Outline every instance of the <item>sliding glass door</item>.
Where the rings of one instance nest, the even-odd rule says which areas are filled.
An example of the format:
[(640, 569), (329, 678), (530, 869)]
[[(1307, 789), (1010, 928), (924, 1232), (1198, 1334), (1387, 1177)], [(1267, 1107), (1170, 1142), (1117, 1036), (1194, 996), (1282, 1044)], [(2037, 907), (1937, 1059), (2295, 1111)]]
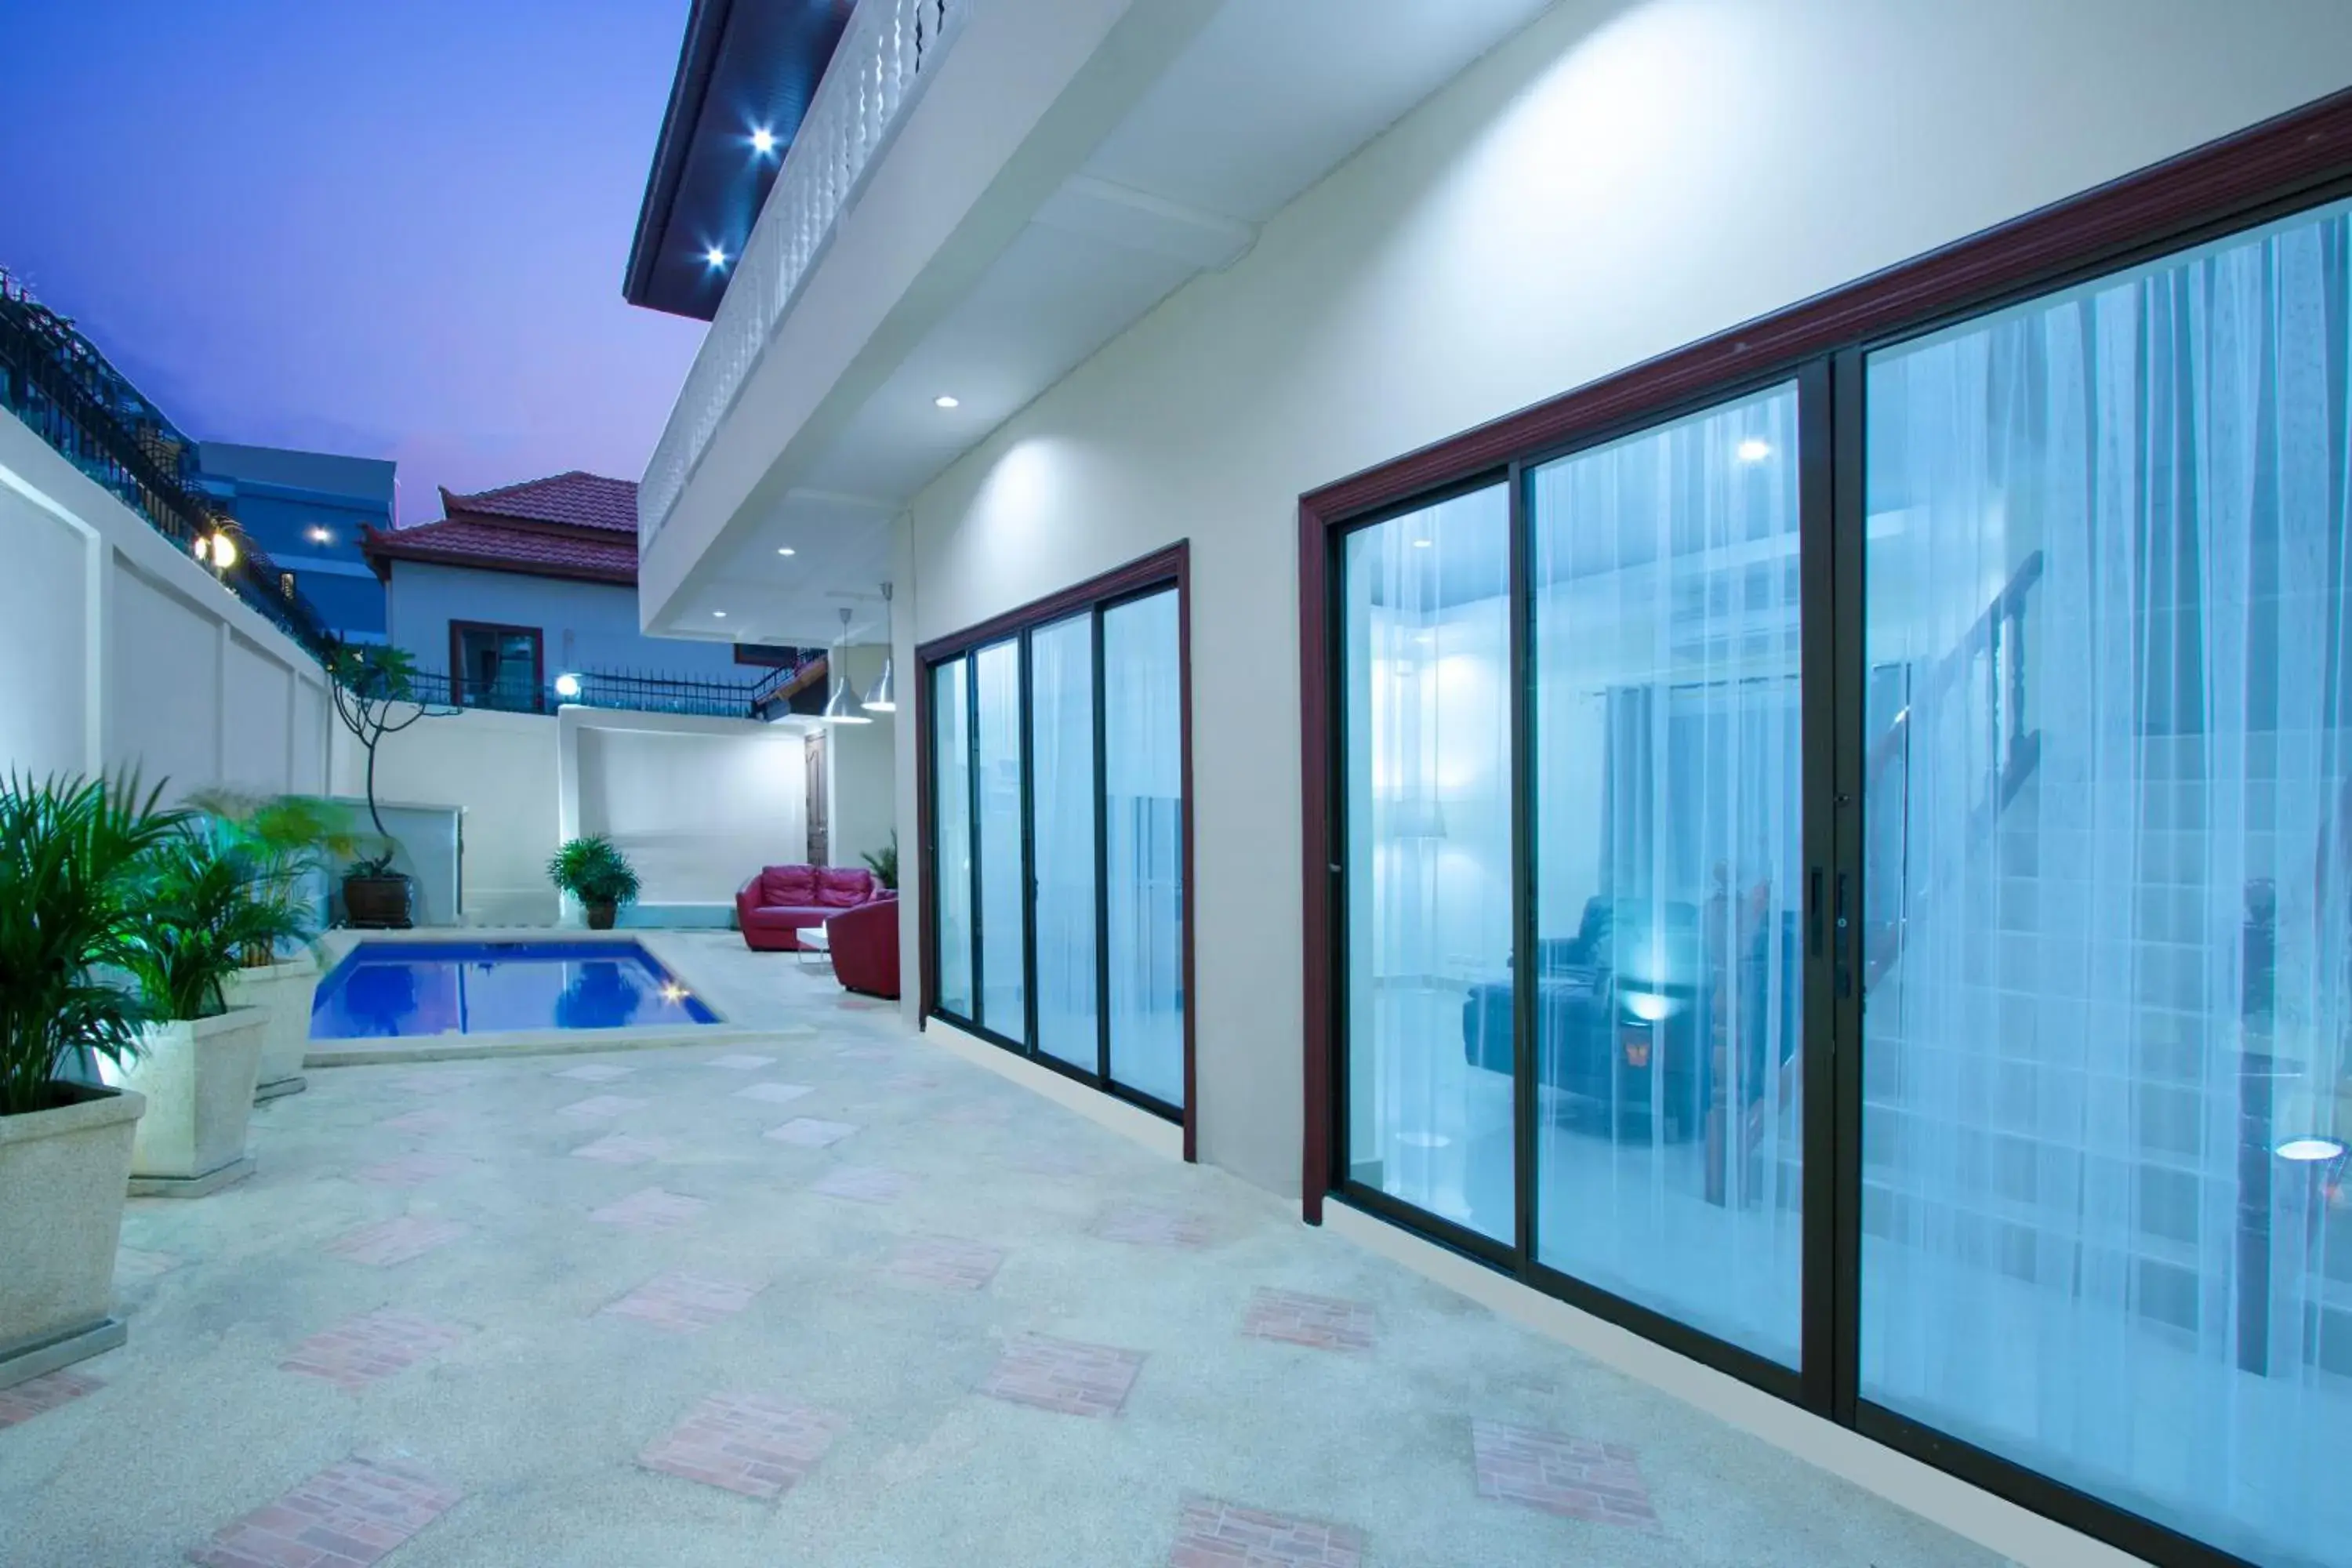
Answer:
[[(1181, 588), (1133, 572), (1098, 596), (1065, 595), (1033, 617), (923, 652), (930, 697), (927, 738), (934, 791), (924, 833), (937, 894), (927, 903), (933, 965), (929, 1007), (940, 1017), (1175, 1120), (1187, 1100), (1188, 983), (1184, 694)], [(1179, 575), (1181, 555), (1172, 555), (1166, 577)]]
[(1333, 520), (1320, 543), (1328, 727), (1308, 731), (1329, 826), (1330, 1192), (1789, 1398), (2163, 1561), (2340, 1563), (2352, 1527), (2352, 203), (2338, 203), (1950, 319), (1914, 322), (1545, 449), (1499, 458), (1484, 439), (1448, 488)]

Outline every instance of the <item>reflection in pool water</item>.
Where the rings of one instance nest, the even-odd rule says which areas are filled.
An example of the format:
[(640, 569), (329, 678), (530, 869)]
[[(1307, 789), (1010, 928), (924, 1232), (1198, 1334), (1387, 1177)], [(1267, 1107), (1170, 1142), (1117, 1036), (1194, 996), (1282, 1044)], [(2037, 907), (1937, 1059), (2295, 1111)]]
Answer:
[(636, 942), (363, 942), (321, 980), (314, 1005), (311, 1035), (316, 1040), (555, 1029), (574, 1030), (701, 1025), (718, 1022), (718, 1016)]

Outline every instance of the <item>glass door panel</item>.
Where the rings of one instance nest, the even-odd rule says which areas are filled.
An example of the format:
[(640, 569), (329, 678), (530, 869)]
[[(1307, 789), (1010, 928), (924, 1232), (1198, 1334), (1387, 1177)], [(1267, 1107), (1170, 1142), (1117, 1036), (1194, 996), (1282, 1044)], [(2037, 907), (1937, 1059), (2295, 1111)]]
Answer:
[(1105, 798), (1110, 1075), (1116, 1081), (1170, 1105), (1181, 1106), (1185, 995), (1182, 987), (1183, 862), (1181, 672), (1176, 591), (1171, 589), (1108, 608), (1102, 615)]
[(941, 1011), (970, 1020), (974, 1015), (971, 832), (968, 660), (960, 658), (932, 668), (934, 857), (932, 898), (936, 921), (938, 1005)]
[(985, 646), (973, 653), (980, 880), (978, 900), (981, 934), (978, 1024), (1006, 1038), (1027, 1045), (1025, 958), (1028, 870), (1024, 862), (1020, 647), (1017, 639)]
[(1031, 681), (1029, 693), (1034, 783), (1037, 1014), (1037, 1049), (1091, 1073), (1098, 1068), (1097, 845), (1093, 616), (1084, 613), (1035, 629), (1030, 636)]

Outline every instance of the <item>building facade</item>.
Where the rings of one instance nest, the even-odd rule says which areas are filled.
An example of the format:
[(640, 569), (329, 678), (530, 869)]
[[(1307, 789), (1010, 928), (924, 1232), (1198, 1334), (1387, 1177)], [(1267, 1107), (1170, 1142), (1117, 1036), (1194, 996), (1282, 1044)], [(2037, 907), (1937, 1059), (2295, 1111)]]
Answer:
[(379, 643), (386, 637), (385, 590), (362, 552), (369, 531), (391, 529), (396, 519), (396, 465), (391, 461), (221, 442), (202, 442), (196, 447), (198, 482), (205, 492), (225, 507), (245, 534), (266, 550), (273, 563), (318, 610), (332, 631), (349, 642)]
[(891, 580), (856, 635), (887, 638), (911, 729), (898, 753), (904, 949), (923, 961), (909, 1017), (1181, 1127), (1186, 1152), (1298, 1201), (1301, 1211), (1476, 1289), (2022, 1562), (2328, 1563), (2352, 1527), (2332, 1460), (2352, 1439), (2352, 973), (2351, 675), (2352, 472), (2352, 32), (2330, 4), (1991, 5), (1385, 4), (1333, 12), (1267, 0), (1062, 5), (869, 0), (853, 17), (754, 223), (661, 221), (650, 233), (706, 232), (727, 291), (639, 493), (641, 618), (655, 630), (749, 616), (785, 638), (823, 637), (838, 602)]

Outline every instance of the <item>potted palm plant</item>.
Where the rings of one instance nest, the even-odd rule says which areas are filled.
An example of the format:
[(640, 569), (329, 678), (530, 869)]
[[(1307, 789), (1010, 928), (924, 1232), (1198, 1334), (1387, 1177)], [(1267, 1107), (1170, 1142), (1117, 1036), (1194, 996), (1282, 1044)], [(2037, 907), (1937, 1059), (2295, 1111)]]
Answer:
[(310, 945), (320, 921), (323, 879), (332, 859), (355, 854), (358, 843), (347, 809), (318, 797), (290, 795), (261, 798), (215, 792), (195, 797), (196, 805), (214, 815), (249, 848), (257, 890), (302, 914), (305, 931), (299, 944), (249, 948), (240, 954), (241, 967), (224, 984), (225, 997), (231, 1007), (259, 1007), (268, 1015), (256, 1091), (256, 1103), (304, 1089), (303, 1063), (308, 1049), (319, 964)]
[(138, 911), (124, 963), (152, 1013), (133, 1062), (101, 1069), (111, 1080), (141, 1092), (150, 1102), (133, 1145), (131, 1191), (135, 1194), (199, 1197), (251, 1173), (246, 1141), (268, 1014), (258, 1007), (232, 1007), (227, 988), (247, 952), (302, 940), (309, 922), (288, 897), (267, 887), (256, 852), (233, 827), (215, 820), (194, 819), (182, 825), (145, 855), (137, 876)]
[(575, 837), (565, 842), (549, 860), (547, 873), (561, 891), (574, 897), (582, 905), (589, 930), (604, 931), (614, 928), (619, 906), (635, 900), (640, 890), (640, 879), (623, 852), (605, 836), (599, 834)]
[(110, 1316), (114, 1264), (136, 1126), (145, 1106), (140, 1094), (88, 1083), (92, 1058), (119, 1063), (134, 1056), (148, 1009), (141, 994), (103, 978), (129, 963), (137, 868), (145, 856), (181, 826), (184, 815), (158, 809), (158, 794), (141, 795), (132, 781), (10, 778), (0, 784), (0, 1388), (21, 1382), (122, 1343), (125, 1329)]

